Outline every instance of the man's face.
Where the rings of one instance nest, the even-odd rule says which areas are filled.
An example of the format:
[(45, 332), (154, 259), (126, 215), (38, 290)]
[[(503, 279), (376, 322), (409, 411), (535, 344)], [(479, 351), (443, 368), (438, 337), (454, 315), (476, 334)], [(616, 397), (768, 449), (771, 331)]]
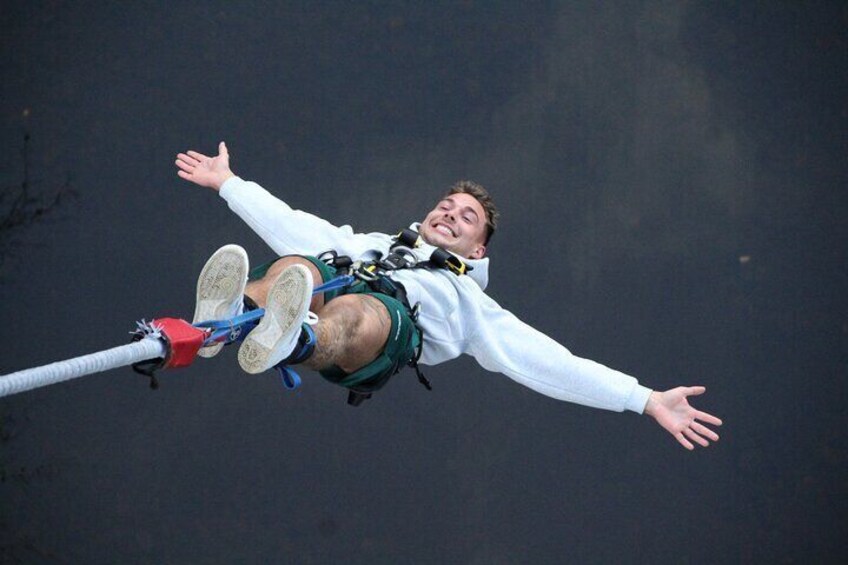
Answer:
[(456, 193), (445, 197), (437, 205), (424, 219), (420, 228), (420, 234), (427, 243), (443, 248), (465, 258), (474, 259), (482, 258), (485, 253), (486, 216), (482, 206), (472, 195), (464, 193)]

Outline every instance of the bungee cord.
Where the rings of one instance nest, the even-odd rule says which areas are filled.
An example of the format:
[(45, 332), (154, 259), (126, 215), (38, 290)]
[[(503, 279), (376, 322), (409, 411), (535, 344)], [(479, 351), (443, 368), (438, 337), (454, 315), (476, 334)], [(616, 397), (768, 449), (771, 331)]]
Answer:
[(147, 337), (139, 341), (110, 349), (9, 374), (0, 377), (0, 397), (2, 397), (69, 380), (87, 375), (133, 364), (142, 361), (166, 356), (166, 344), (161, 338)]
[[(228, 344), (243, 338), (258, 322), (264, 314), (264, 309), (259, 308), (244, 313), (230, 319), (199, 322), (193, 325), (181, 319), (173, 318), (156, 319), (150, 322), (143, 320), (136, 323), (137, 327), (132, 333), (133, 343), (53, 363), (0, 376), (0, 398), (92, 374), (131, 365), (138, 372), (151, 377), (151, 388), (157, 387), (153, 372), (159, 369), (185, 367), (192, 363), (200, 348), (220, 342)], [(351, 285), (356, 278), (345, 274), (313, 289), (313, 295)], [(284, 383), (288, 389), (296, 388), (300, 383), (299, 376), (284, 374)]]

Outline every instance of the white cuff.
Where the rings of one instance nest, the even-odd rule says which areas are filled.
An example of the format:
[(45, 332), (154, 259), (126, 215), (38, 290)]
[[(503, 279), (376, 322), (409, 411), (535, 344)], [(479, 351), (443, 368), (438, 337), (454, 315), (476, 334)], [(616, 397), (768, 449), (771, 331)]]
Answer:
[(650, 389), (640, 385), (636, 384), (633, 389), (625, 404), (625, 409), (642, 414), (648, 401), (650, 395), (653, 391)]
[(225, 197), (224, 192), (229, 188), (233, 186), (239, 182), (243, 182), (241, 178), (237, 176), (233, 176), (228, 179), (220, 186), (219, 191), (219, 196)]

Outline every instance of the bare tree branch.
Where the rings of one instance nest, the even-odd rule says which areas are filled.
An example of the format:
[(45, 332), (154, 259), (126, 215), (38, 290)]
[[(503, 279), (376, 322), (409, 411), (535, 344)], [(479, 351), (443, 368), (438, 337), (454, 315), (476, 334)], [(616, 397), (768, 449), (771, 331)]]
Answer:
[(24, 133), (23, 144), (21, 151), (23, 164), (23, 180), (18, 184), (10, 185), (0, 188), (0, 266), (6, 256), (11, 253), (11, 244), (16, 236), (24, 229), (28, 228), (41, 221), (49, 214), (55, 211), (67, 197), (78, 198), (78, 193), (72, 188), (70, 176), (50, 195), (47, 191), (33, 192), (34, 184), (31, 179), (30, 168), (30, 133)]

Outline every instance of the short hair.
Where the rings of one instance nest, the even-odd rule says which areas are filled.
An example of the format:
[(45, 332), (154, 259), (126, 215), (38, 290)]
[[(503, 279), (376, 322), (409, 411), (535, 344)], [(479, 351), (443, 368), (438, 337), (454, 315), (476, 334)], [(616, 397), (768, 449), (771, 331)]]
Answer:
[(445, 196), (460, 193), (468, 194), (475, 198), (481, 205), (486, 215), (486, 233), (484, 245), (488, 245), (489, 241), (497, 226), (497, 222), (500, 215), (489, 192), (481, 185), (475, 182), (468, 180), (460, 180), (450, 187)]

